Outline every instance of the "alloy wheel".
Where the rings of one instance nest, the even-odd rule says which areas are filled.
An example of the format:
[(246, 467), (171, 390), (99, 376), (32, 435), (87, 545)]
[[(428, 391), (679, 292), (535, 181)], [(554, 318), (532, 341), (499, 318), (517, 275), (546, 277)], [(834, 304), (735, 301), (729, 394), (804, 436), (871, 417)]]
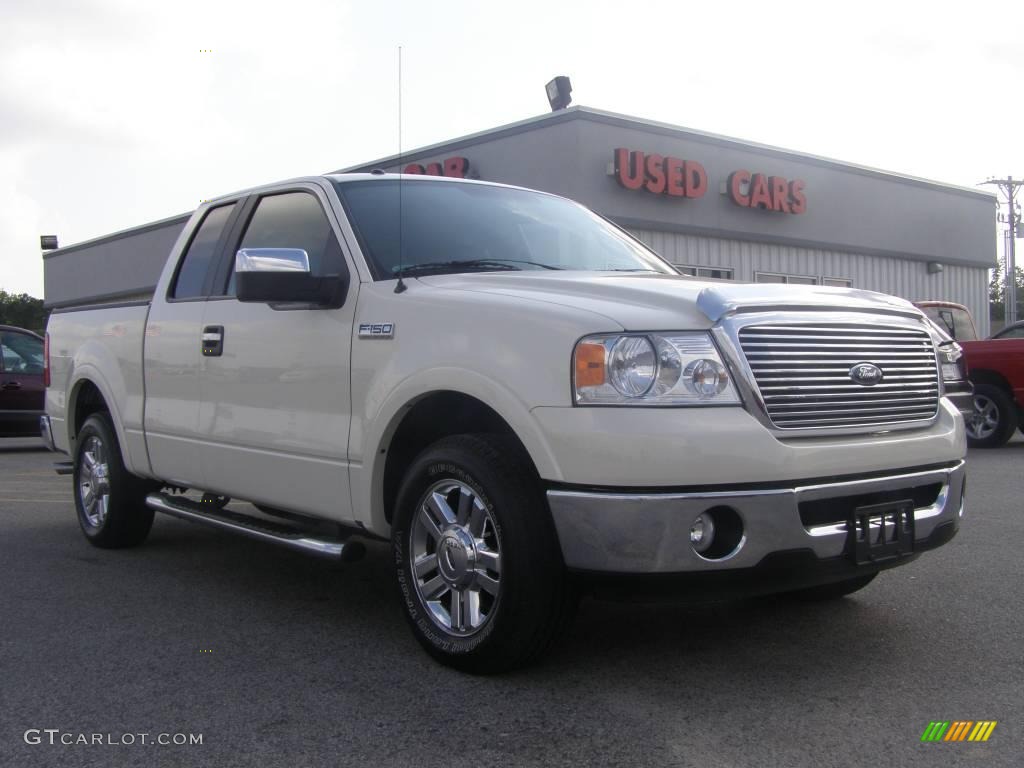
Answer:
[(973, 399), (974, 411), (966, 424), (967, 433), (972, 439), (979, 440), (991, 437), (998, 427), (1000, 415), (997, 404), (985, 395), (975, 394)]
[(489, 511), (475, 490), (460, 481), (448, 479), (436, 483), (428, 489), (418, 506), (410, 532), (409, 558), (417, 594), (437, 627), (450, 635), (463, 637), (478, 633), (495, 614), (501, 592), (501, 547), (497, 527)]
[(86, 441), (81, 451), (78, 490), (83, 513), (90, 527), (101, 528), (108, 514), (110, 492), (109, 473), (105, 449), (102, 440), (93, 434)]

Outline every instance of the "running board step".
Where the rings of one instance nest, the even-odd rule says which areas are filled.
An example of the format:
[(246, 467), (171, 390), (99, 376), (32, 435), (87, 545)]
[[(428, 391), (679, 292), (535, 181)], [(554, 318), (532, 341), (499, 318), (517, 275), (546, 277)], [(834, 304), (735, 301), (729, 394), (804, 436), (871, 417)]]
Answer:
[(366, 550), (361, 543), (341, 538), (314, 537), (308, 533), (274, 521), (260, 519), (224, 509), (206, 508), (188, 498), (162, 493), (152, 493), (147, 496), (145, 504), (152, 509), (188, 521), (206, 525), (323, 558), (348, 561), (359, 559)]

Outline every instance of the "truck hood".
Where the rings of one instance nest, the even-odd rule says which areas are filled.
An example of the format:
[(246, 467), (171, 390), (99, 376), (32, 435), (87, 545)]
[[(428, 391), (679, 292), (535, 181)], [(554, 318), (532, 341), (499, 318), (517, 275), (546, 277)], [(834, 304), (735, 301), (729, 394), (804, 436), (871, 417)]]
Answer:
[(478, 273), (425, 276), (418, 279), (425, 284), (443, 289), (490, 293), (567, 306), (608, 317), (627, 330), (673, 330), (711, 327), (725, 315), (736, 312), (784, 310), (853, 311), (920, 317), (921, 313), (911, 303), (892, 296), (861, 290), (813, 286), (711, 282), (678, 275), (639, 273), (529, 271), (525, 272)]

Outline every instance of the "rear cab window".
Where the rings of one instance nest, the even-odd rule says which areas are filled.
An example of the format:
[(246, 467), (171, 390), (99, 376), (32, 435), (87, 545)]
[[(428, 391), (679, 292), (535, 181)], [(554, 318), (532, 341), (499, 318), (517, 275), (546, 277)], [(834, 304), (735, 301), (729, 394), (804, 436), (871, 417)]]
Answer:
[(206, 215), (194, 235), (180, 264), (169, 294), (167, 298), (178, 300), (204, 297), (207, 276), (217, 254), (227, 224), (237, 204), (232, 203), (211, 209)]

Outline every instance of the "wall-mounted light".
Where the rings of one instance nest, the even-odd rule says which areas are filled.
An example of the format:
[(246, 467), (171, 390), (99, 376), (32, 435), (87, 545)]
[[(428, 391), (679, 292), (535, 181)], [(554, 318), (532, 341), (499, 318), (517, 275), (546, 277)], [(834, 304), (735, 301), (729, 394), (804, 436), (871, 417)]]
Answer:
[(572, 99), (571, 95), (572, 87), (569, 77), (565, 76), (558, 76), (546, 84), (546, 92), (549, 103), (553, 112), (563, 109), (571, 103)]
[(944, 265), (938, 262), (927, 262), (927, 270), (928, 274), (935, 274), (940, 273), (944, 271)]
[(59, 248), (57, 235), (40, 235), (40, 250), (47, 251), (55, 250)]

